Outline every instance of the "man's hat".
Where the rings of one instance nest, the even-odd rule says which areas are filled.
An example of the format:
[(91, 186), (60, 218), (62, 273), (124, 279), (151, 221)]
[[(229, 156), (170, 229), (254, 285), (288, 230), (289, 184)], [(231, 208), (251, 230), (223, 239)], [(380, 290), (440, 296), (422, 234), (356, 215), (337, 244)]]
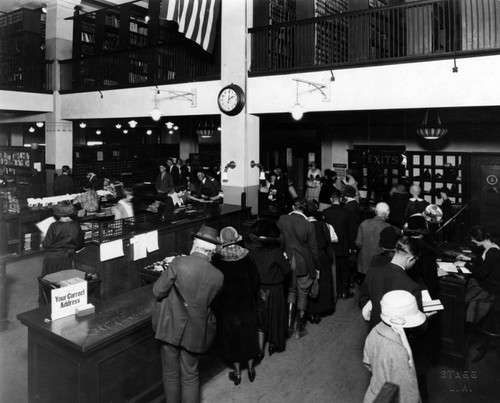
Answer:
[(193, 232), (192, 237), (198, 239), (214, 244), (221, 244), (218, 234), (217, 230), (211, 227), (209, 227), (203, 224), (196, 234), (194, 233)]
[(343, 195), (347, 197), (351, 197), (352, 198), (356, 196), (356, 190), (353, 186), (349, 185), (347, 185), (343, 188), (342, 193)]

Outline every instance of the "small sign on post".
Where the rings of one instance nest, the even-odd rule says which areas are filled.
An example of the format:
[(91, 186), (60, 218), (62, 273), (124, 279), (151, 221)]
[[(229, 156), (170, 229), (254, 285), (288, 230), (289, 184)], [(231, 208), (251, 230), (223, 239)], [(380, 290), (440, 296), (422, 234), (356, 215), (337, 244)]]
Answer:
[(75, 314), (76, 308), (81, 307), (87, 304), (88, 295), (87, 288), (87, 281), (83, 281), (76, 284), (63, 287), (57, 289), (51, 290), (51, 320), (55, 320)]

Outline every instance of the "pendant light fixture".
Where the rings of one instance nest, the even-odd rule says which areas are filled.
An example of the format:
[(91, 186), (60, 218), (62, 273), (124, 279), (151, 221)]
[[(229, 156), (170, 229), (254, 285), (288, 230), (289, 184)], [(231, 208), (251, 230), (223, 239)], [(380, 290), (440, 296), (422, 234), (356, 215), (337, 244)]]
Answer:
[(424, 117), (421, 126), (416, 129), (417, 134), (418, 134), (422, 137), (427, 140), (435, 140), (439, 139), (448, 133), (448, 129), (442, 125), (440, 117), (437, 111), (435, 113), (435, 117), (434, 121), (430, 121), (429, 117), (430, 113), (430, 109), (427, 109)]

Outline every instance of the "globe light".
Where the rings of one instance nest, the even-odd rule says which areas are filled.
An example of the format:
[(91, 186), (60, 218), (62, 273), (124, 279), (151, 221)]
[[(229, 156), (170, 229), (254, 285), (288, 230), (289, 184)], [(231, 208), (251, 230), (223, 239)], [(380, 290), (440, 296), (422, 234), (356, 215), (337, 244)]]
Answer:
[(155, 107), (149, 114), (152, 118), (155, 122), (156, 121), (160, 120), (161, 116), (163, 115), (161, 111), (158, 107), (155, 106)]
[(299, 104), (301, 103), (297, 103), (292, 107), (291, 112), (292, 116), (294, 120), (298, 120), (302, 119), (304, 112), (304, 108)]
[(137, 121), (133, 120), (129, 121), (128, 123), (131, 128), (135, 128), (137, 125)]
[(81, 129), (82, 127), (82, 129), (86, 127), (86, 123), (85, 122), (81, 122), (79, 125)]

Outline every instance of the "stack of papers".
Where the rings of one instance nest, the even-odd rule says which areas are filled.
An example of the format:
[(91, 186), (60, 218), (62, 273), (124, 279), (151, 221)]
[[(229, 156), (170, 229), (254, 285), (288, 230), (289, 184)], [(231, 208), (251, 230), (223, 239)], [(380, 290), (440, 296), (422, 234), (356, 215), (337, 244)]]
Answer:
[(424, 313), (433, 311), (444, 310), (444, 307), (439, 299), (433, 300), (432, 300), (428, 291), (429, 290), (422, 290), (422, 301), (423, 309)]
[(440, 277), (449, 273), (454, 273), (471, 274), (471, 271), (466, 268), (465, 266), (465, 262), (461, 261), (457, 261), (455, 262), (437, 262), (438, 264), (438, 277)]
[(438, 262), (438, 267), (448, 273), (458, 273), (458, 270), (455, 264), (456, 263), (446, 262)]

